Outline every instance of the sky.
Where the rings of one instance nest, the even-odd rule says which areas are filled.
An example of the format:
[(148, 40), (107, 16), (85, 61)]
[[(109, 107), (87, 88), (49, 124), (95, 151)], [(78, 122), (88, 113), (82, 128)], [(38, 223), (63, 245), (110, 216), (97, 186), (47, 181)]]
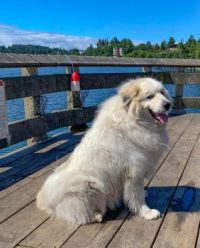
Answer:
[(36, 44), (54, 47), (59, 47), (68, 49), (76, 47), (83, 50), (91, 44), (95, 45), (98, 38), (106, 38), (111, 39), (114, 35), (120, 39), (128, 38), (137, 44), (143, 42), (151, 41), (153, 43), (159, 43), (163, 40), (173, 36), (177, 41), (186, 40), (191, 34), (200, 39), (200, 0), (144, 0), (140, 1), (128, 0), (121, 1), (117, 0), (102, 0), (100, 1), (90, 0), (11, 0), (2, 0), (0, 4), (0, 45), (23, 44)]

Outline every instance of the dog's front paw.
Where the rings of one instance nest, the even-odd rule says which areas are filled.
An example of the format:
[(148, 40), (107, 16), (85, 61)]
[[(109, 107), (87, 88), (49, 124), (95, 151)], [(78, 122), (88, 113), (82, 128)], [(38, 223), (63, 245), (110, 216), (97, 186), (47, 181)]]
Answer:
[(150, 209), (146, 212), (145, 213), (142, 217), (147, 220), (152, 220), (157, 219), (162, 216), (161, 215), (161, 214), (158, 210), (154, 209)]
[(159, 219), (157, 218), (161, 217), (161, 213), (157, 210), (155, 209), (151, 209), (146, 206), (145, 206), (141, 208), (140, 212), (140, 216), (145, 219), (148, 220), (150, 220)]
[(99, 213), (96, 213), (95, 216), (95, 222), (99, 222), (98, 223), (102, 222), (103, 218), (103, 215)]

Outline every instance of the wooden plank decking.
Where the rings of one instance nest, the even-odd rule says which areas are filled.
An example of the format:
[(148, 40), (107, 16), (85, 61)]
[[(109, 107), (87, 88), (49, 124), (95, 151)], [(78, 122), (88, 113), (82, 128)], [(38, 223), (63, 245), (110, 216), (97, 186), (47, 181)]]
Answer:
[(77, 135), (73, 137), (69, 135), (62, 136), (55, 139), (31, 148), (29, 152), (20, 151), (20, 156), (12, 155), (10, 159), (5, 158), (0, 160), (0, 197), (0, 248), (16, 247), (21, 248), (29, 247), (34, 248), (38, 247), (42, 248), (61, 247), (65, 248), (72, 247), (76, 248), (81, 247), (114, 247), (131, 247), (135, 248), (146, 247), (151, 247), (158, 248), (163, 247), (170, 248), (174, 247), (189, 248), (200, 247), (199, 229), (200, 215), (200, 114), (188, 114), (181, 116), (170, 118), (168, 126), (170, 138), (170, 150), (163, 155), (158, 164), (156, 172), (150, 180), (145, 182), (148, 192), (147, 202), (150, 206), (159, 209), (162, 213), (162, 218), (152, 221), (146, 221), (129, 213), (126, 209), (108, 213), (104, 222), (105, 223), (82, 226), (75, 226), (50, 218), (45, 214), (37, 209), (35, 203), (35, 196), (41, 185), (54, 168), (67, 159), (75, 144), (79, 141), (81, 136)]

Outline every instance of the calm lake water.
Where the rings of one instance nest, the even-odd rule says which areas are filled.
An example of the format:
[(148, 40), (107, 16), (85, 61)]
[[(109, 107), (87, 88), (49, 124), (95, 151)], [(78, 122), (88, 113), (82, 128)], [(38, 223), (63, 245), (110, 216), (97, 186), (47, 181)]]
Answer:
[[(67, 101), (66, 92), (61, 92), (57, 93), (48, 94), (44, 95), (43, 100), (45, 113), (47, 113), (67, 108)], [(99, 104), (107, 98), (116, 93), (116, 89), (102, 89), (98, 90), (88, 90), (87, 92), (83, 91), (83, 95), (86, 95), (86, 98), (84, 102), (84, 106), (93, 106)], [(8, 121), (10, 122), (22, 119), (24, 118), (24, 108), (23, 99), (17, 99), (13, 100), (7, 101), (7, 107)], [(124, 73), (129, 72), (142, 72), (141, 68), (137, 67), (129, 67), (125, 68), (119, 67), (111, 68), (113, 67), (82, 67), (80, 69), (80, 73), (115, 73), (119, 72)], [(200, 96), (200, 85), (191, 84), (189, 85), (185, 84), (184, 87), (184, 96)], [(52, 68), (39, 68), (39, 75), (58, 74), (64, 74), (65, 72), (64, 67)], [(0, 78), (7, 77), (21, 76), (20, 69), (0, 69)], [(17, 144), (4, 149), (0, 149), (0, 156), (13, 150), (25, 146), (27, 142), (21, 142)], [(175, 89), (174, 85), (170, 84), (166, 84), (166, 88), (170, 91), (171, 96), (175, 96)], [(63, 131), (68, 131), (68, 128), (63, 128), (50, 132), (49, 135), (51, 136)], [(199, 112), (199, 110), (186, 109), (187, 112)]]

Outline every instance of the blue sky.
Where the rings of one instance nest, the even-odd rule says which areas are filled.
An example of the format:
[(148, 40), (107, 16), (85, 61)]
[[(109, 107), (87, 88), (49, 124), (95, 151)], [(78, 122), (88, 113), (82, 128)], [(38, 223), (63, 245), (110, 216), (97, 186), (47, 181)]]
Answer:
[(200, 0), (173, 0), (164, 1), (153, 0), (149, 1), (145, 0), (140, 1), (128, 0), (121, 1), (115, 0), (108, 1), (75, 0), (56, 0), (36, 0), (32, 1), (28, 0), (7, 0), (1, 1), (0, 28), (0, 45), (4, 44), (9, 45), (13, 43), (29, 43), (69, 48), (75, 46), (81, 48), (87, 47), (90, 43), (95, 44), (97, 38), (111, 38), (116, 35), (119, 38), (131, 38), (135, 43), (150, 41), (154, 43), (159, 42), (173, 35), (178, 42), (182, 39), (187, 39), (191, 33), (197, 38), (200, 38)]

